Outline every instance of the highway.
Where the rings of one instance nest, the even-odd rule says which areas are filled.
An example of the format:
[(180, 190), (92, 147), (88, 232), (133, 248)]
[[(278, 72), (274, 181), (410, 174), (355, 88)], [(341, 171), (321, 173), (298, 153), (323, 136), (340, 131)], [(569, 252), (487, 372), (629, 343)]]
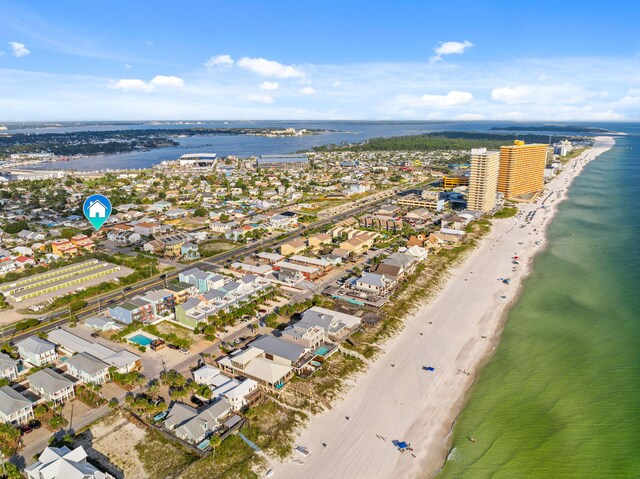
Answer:
[[(332, 217), (320, 220), (275, 238), (265, 239), (206, 258), (200, 260), (194, 263), (177, 268), (169, 273), (154, 276), (141, 281), (133, 285), (92, 298), (86, 300), (88, 304), (81, 310), (75, 313), (78, 319), (85, 319), (102, 311), (102, 309), (117, 301), (122, 301), (140, 294), (145, 291), (159, 286), (164, 287), (166, 282), (178, 277), (179, 273), (189, 269), (199, 267), (206, 270), (218, 268), (226, 262), (238, 257), (242, 257), (255, 252), (259, 249), (276, 246), (292, 239), (301, 237), (310, 230), (332, 224), (367, 211), (384, 202), (388, 201), (390, 197), (386, 197), (367, 202)], [(69, 321), (69, 308), (64, 308), (47, 315), (50, 319), (40, 325), (25, 331), (16, 332), (14, 327), (10, 327), (2, 331), (3, 338), (10, 337), (11, 344), (39, 332), (50, 331)], [(396, 193), (401, 193), (415, 189), (420, 185), (411, 185), (412, 187)]]

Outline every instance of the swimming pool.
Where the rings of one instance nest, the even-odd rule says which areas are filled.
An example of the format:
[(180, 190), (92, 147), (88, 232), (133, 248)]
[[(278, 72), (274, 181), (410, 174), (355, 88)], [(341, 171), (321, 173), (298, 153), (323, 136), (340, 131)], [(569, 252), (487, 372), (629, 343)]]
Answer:
[(153, 340), (150, 338), (142, 334), (137, 334), (127, 339), (131, 342), (145, 347), (146, 347), (150, 345)]
[(325, 356), (329, 351), (330, 350), (326, 347), (319, 347), (315, 352), (315, 354), (321, 356)]

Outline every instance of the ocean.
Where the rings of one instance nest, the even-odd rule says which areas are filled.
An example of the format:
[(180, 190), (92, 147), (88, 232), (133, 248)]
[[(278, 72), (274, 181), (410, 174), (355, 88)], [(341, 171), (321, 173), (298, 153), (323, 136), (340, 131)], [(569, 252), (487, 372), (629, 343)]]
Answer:
[(532, 275), (525, 281), (520, 299), (510, 312), (499, 344), (494, 354), (477, 379), (467, 404), (454, 428), (451, 454), (437, 479), (640, 478), (640, 135), (640, 125), (633, 124), (619, 129), (631, 135), (618, 138), (614, 147), (590, 163), (576, 179), (549, 228), (547, 247), (534, 261)]

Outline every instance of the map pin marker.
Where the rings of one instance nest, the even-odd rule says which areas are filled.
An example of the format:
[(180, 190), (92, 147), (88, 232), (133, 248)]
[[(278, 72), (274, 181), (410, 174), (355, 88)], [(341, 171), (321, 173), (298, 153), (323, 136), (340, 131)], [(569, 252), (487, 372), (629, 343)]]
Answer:
[(83, 206), (83, 212), (85, 216), (90, 222), (96, 230), (99, 230), (109, 217), (112, 211), (112, 205), (108, 198), (99, 194), (95, 194), (86, 199)]

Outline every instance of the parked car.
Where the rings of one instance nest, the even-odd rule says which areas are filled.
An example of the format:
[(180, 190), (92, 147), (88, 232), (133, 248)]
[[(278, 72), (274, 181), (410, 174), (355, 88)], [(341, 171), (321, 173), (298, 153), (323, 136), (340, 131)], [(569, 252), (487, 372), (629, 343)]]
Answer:
[(152, 404), (156, 406), (164, 402), (164, 398), (160, 396), (153, 398), (151, 401)]
[(179, 350), (179, 347), (173, 344), (168, 344), (167, 347), (174, 350)]
[(261, 313), (267, 313), (267, 310), (265, 309), (259, 309), (258, 311)]
[(196, 396), (192, 396), (194, 397), (191, 397), (191, 402), (197, 406), (201, 406), (205, 403), (197, 397)]
[(28, 434), (32, 432), (34, 430), (28, 425), (23, 425), (21, 429), (21, 434)]
[(28, 423), (28, 426), (32, 428), (33, 430), (38, 429), (41, 427), (41, 422), (38, 420), (34, 420), (36, 419), (32, 420)]
[(89, 335), (93, 338), (96, 338), (100, 336), (99, 333), (95, 332), (94, 332)]
[(179, 348), (179, 351), (184, 354), (189, 354), (189, 350), (185, 348)]

